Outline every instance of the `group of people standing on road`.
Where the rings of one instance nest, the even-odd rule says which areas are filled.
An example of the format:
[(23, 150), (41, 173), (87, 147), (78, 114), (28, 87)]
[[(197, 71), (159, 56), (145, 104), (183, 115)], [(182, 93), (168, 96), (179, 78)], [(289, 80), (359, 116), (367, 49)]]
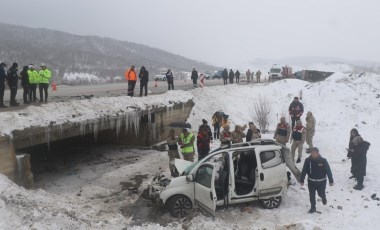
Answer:
[[(234, 82), (234, 78), (236, 83), (240, 83), (240, 77), (241, 75), (238, 69), (235, 73), (231, 68), (229, 72), (228, 72), (227, 68), (225, 68), (222, 73), (223, 84), (226, 85), (229, 83), (229, 84), (233, 84)], [(256, 76), (256, 82), (259, 83), (260, 83), (261, 75), (261, 71), (259, 70), (255, 73), (253, 70), (252, 72), (248, 69), (246, 73), (246, 78), (247, 83), (254, 82), (254, 76)]]
[(18, 106), (19, 102), (16, 101), (16, 97), (18, 88), (18, 81), (21, 80), (21, 85), (23, 88), (23, 100), (24, 104), (27, 104), (38, 101), (36, 93), (37, 87), (39, 88), (39, 102), (47, 102), (48, 96), (48, 89), (50, 81), (52, 75), (51, 71), (47, 68), (46, 64), (41, 64), (41, 69), (39, 70), (36, 69), (33, 64), (27, 65), (29, 66), (24, 66), (19, 74), (18, 67), (18, 63), (13, 63), (10, 68), (6, 71), (6, 63), (0, 63), (0, 108), (4, 108), (8, 107), (4, 104), (4, 100), (5, 82), (9, 86), (10, 92), (10, 106)]

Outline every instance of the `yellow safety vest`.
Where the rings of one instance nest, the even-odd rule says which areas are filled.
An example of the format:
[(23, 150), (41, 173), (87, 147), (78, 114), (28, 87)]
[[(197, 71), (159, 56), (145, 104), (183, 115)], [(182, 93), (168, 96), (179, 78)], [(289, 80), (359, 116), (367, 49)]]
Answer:
[[(180, 137), (181, 140), (184, 145), (189, 144), (192, 138), (193, 138), (193, 134), (189, 133), (190, 134), (186, 137), (184, 137), (184, 134), (181, 134)], [(182, 153), (185, 154), (190, 153), (194, 153), (195, 149), (194, 148), (194, 143), (193, 145), (181, 148), (182, 149)]]

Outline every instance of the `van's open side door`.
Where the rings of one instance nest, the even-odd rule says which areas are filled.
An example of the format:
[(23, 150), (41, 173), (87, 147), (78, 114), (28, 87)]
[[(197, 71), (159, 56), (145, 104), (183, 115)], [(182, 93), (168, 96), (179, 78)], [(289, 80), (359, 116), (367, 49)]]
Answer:
[(215, 216), (217, 198), (215, 190), (215, 180), (217, 167), (209, 163), (205, 163), (200, 166), (195, 174), (194, 180), (194, 184), (195, 204), (201, 209), (212, 216)]

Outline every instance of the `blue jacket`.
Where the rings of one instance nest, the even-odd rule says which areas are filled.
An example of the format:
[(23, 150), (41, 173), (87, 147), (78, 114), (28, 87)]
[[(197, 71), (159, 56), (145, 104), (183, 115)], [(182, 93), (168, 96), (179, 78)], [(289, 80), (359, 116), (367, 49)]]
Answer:
[(312, 159), (311, 156), (305, 159), (302, 171), (301, 176), (300, 182), (303, 183), (306, 175), (307, 174), (309, 179), (314, 180), (320, 180), (325, 179), (327, 174), (330, 183), (334, 183), (331, 170), (329, 165), (326, 159), (321, 157), (315, 158), (317, 159)]

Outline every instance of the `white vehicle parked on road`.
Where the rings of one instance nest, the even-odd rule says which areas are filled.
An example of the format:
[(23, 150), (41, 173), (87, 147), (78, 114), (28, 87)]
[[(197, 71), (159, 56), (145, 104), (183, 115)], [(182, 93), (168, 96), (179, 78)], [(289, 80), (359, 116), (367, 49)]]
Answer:
[(166, 81), (166, 73), (160, 73), (162, 74), (157, 74), (154, 79), (157, 81)]
[(264, 208), (272, 209), (277, 207), (281, 204), (282, 198), (286, 193), (288, 183), (286, 169), (287, 165), (299, 182), (300, 173), (295, 165), (288, 148), (272, 140), (266, 140), (262, 139), (246, 143), (233, 144), (232, 146), (218, 149), (200, 161), (194, 163), (176, 159), (175, 165), (181, 176), (171, 179), (165, 178), (164, 175), (158, 174), (155, 176), (151, 184), (145, 193), (145, 197), (149, 197), (156, 205), (167, 208), (173, 217), (182, 217), (187, 215), (193, 208), (198, 207), (211, 215), (215, 214), (216, 207), (231, 204), (236, 204), (249, 202), (259, 200)]

